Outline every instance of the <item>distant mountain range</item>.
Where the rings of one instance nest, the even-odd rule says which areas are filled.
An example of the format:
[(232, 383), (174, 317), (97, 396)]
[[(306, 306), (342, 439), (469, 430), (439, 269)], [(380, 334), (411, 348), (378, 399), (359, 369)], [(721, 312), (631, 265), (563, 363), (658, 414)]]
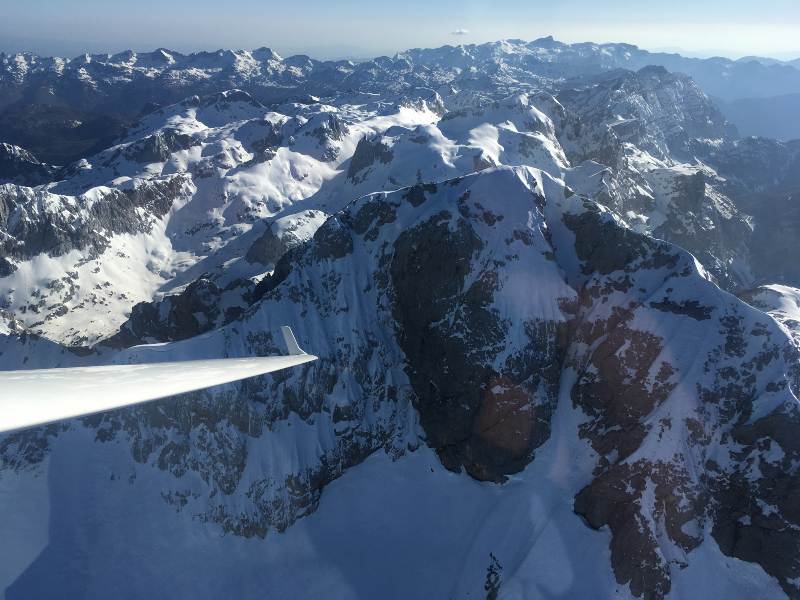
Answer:
[(788, 65), (797, 68), (800, 64), (800, 58), (796, 59), (783, 60), (779, 59), (756, 56), (747, 56), (737, 59), (737, 62), (748, 62), (755, 61), (767, 65)]
[[(50, 163), (63, 164), (93, 153), (110, 143), (133, 119), (156, 106), (165, 106), (193, 94), (202, 95), (235, 88), (244, 90), (266, 104), (306, 97), (364, 93), (403, 93), (422, 86), (441, 92), (442, 85), (481, 86), (480, 80), (470, 81), (476, 73), (507, 91), (553, 90), (618, 69), (637, 70), (652, 64), (691, 76), (710, 97), (717, 99), (730, 120), (748, 134), (775, 136), (785, 139), (800, 137), (797, 96), (800, 92), (800, 70), (795, 62), (780, 64), (756, 60), (698, 59), (665, 53), (651, 53), (628, 44), (563, 44), (549, 37), (529, 42), (514, 40), (483, 44), (413, 50), (356, 63), (349, 61), (320, 61), (301, 55), (284, 58), (271, 50), (201, 52), (187, 55), (164, 49), (148, 53), (124, 52), (112, 55), (85, 55), (70, 59), (41, 57), (30, 54), (0, 55), (0, 140), (24, 147)], [(777, 112), (770, 109), (777, 103), (781, 107)]]

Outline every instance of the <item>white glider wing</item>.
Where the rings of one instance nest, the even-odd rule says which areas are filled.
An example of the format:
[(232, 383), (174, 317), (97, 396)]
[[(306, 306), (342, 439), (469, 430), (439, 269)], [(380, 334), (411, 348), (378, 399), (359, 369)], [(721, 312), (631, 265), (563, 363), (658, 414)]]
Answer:
[(132, 405), (239, 380), (283, 369), (316, 360), (316, 356), (304, 353), (299, 347), (290, 329), (283, 326), (282, 331), (290, 354), (279, 356), (185, 361), (145, 364), (133, 364), (0, 372), (0, 432), (6, 432)]

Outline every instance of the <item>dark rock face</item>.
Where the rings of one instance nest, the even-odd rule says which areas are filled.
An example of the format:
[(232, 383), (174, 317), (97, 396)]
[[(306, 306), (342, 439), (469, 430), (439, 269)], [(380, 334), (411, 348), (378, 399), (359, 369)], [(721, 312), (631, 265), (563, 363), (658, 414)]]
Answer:
[(323, 260), (337, 260), (349, 255), (353, 252), (353, 242), (349, 229), (349, 225), (346, 220), (338, 216), (334, 216), (329, 219), (316, 233), (314, 237), (314, 254), (316, 259)]
[(239, 315), (237, 311), (223, 315), (220, 307), (223, 291), (212, 280), (202, 277), (190, 284), (182, 293), (167, 297), (159, 302), (145, 302), (135, 305), (130, 317), (117, 334), (103, 343), (114, 347), (123, 348), (139, 344), (154, 343), (182, 340), (195, 336), (215, 328)]
[(685, 561), (670, 561), (665, 557), (656, 533), (636, 506), (648, 501), (644, 494), (651, 493), (656, 497), (651, 508), (655, 519), (662, 523), (670, 539), (682, 552), (687, 553), (697, 547), (703, 538), (685, 533), (683, 527), (691, 524), (702, 507), (694, 504), (685, 505), (684, 499), (694, 492), (683, 473), (666, 467), (655, 467), (645, 462), (610, 469), (575, 496), (574, 511), (585, 519), (588, 525), (596, 530), (608, 525), (613, 535), (611, 546), (612, 566), (618, 582), (629, 585), (632, 595), (650, 600), (666, 597), (671, 588), (669, 574), (671, 568), (687, 566)]
[[(743, 472), (757, 466), (763, 476), (754, 485), (744, 472), (727, 473), (715, 463), (708, 464), (709, 484), (715, 495), (713, 536), (724, 553), (746, 561), (759, 563), (766, 572), (778, 579), (789, 597), (796, 598), (800, 596), (796, 585), (790, 582), (800, 577), (800, 566), (795, 558), (800, 555), (800, 540), (797, 535), (797, 524), (800, 520), (800, 510), (797, 499), (800, 488), (800, 476), (794, 463), (800, 455), (800, 443), (796, 433), (800, 423), (800, 412), (795, 409), (782, 414), (767, 416), (749, 424), (737, 424), (731, 432), (732, 441), (741, 445), (741, 450), (735, 454)], [(764, 461), (763, 453), (781, 456), (773, 461)]]
[[(571, 391), (572, 400), (589, 418), (579, 431), (600, 457), (591, 482), (575, 496), (574, 510), (593, 528), (608, 526), (612, 533), (612, 564), (618, 582), (629, 585), (634, 595), (649, 599), (664, 598), (671, 589), (670, 572), (692, 560), (687, 555), (703, 541), (703, 524), (712, 521), (712, 535), (725, 553), (755, 562), (779, 579), (792, 598), (799, 594), (792, 581), (800, 565), (786, 556), (797, 557), (796, 514), (792, 497), (797, 484), (797, 470), (786, 461), (798, 455), (795, 442), (781, 437), (796, 426), (798, 408), (788, 389), (787, 366), (798, 358), (785, 359), (786, 337), (763, 317), (752, 318), (743, 308), (728, 302), (704, 307), (677, 301), (675, 294), (684, 278), (693, 277), (690, 258), (659, 242), (620, 230), (615, 236), (600, 214), (589, 210), (579, 218), (569, 217), (564, 221), (577, 237), (576, 251), (587, 277), (574, 310), (567, 362), (579, 375)], [(683, 320), (692, 320), (720, 341), (703, 350), (703, 377), (689, 394), (698, 398), (687, 411), (674, 411), (686, 370), (692, 370), (693, 361), (670, 352), (667, 329), (647, 331), (647, 323), (656, 323), (664, 310)], [(769, 403), (774, 393), (792, 398), (768, 416), (749, 425), (755, 401)], [(605, 247), (616, 249), (597, 252), (589, 240), (613, 241)], [(744, 475), (757, 464), (762, 468), (755, 483)], [(675, 435), (684, 436), (689, 453), (674, 444)], [(646, 447), (659, 448), (657, 455), (646, 457)], [(779, 445), (779, 461), (768, 458)], [(613, 300), (623, 292), (625, 300), (621, 306)], [(648, 271), (658, 278), (646, 280)]]
[(253, 141), (252, 146), (253, 158), (250, 164), (257, 164), (273, 159), (278, 149), (283, 143), (283, 137), (281, 133), (281, 129), (279, 125), (265, 120), (262, 124), (266, 129), (266, 134), (258, 139)]
[[(470, 271), (473, 254), (481, 249), (481, 242), (465, 223), (460, 223), (455, 232), (449, 232), (448, 222), (451, 215), (443, 213), (414, 229), (404, 232), (396, 242), (391, 268), (392, 283), (396, 293), (395, 313), (400, 344), (410, 361), (412, 383), (420, 396), (418, 405), (430, 445), (438, 450), (446, 467), (457, 470), (465, 463), (468, 471), (479, 478), (496, 478), (502, 475), (503, 458), (511, 462), (512, 457), (493, 457), (500, 465), (489, 465), (476, 445), (476, 417), (491, 381), (500, 379), (483, 367), (491, 354), (496, 354), (504, 332), (501, 320), (487, 309), (494, 291), (490, 275), (462, 292), (466, 276)], [(431, 328), (431, 324), (441, 322), (457, 305), (463, 309), (463, 321), (451, 326), (464, 334), (463, 343), (455, 342), (450, 329)], [(513, 407), (514, 399), (506, 403), (511, 410), (524, 408), (524, 397), (522, 406)], [(522, 452), (529, 451), (528, 445), (521, 441)], [(511, 441), (512, 455), (516, 445)], [(499, 472), (494, 472), (493, 466), (500, 467)]]
[(125, 148), (125, 154), (131, 160), (144, 164), (167, 161), (174, 152), (188, 149), (195, 144), (192, 136), (180, 133), (172, 129), (166, 129), (144, 138)]
[(320, 157), (323, 161), (329, 162), (335, 160), (339, 155), (339, 148), (333, 144), (333, 142), (340, 141), (345, 137), (349, 129), (347, 125), (338, 117), (334, 114), (329, 114), (324, 116), (315, 122), (305, 126), (304, 135), (315, 139), (317, 143), (322, 150)]
[[(732, 446), (727, 465), (711, 456), (706, 462), (706, 484), (712, 493), (714, 522), (712, 534), (724, 553), (761, 564), (766, 572), (777, 578), (790, 598), (800, 597), (796, 580), (800, 571), (796, 558), (800, 549), (800, 542), (797, 538), (799, 512), (796, 497), (800, 484), (797, 462), (800, 451), (796, 430), (800, 420), (800, 411), (796, 402), (783, 406), (764, 416), (758, 416), (749, 400), (755, 395), (764, 392), (754, 387), (755, 373), (767, 371), (786, 350), (763, 329), (756, 327), (749, 330), (741, 318), (728, 317), (723, 322), (726, 341), (719, 360), (728, 362), (727, 368), (721, 371), (716, 389), (700, 389), (703, 399), (717, 407), (728, 429), (723, 435), (723, 440)], [(770, 380), (765, 393), (782, 391), (793, 385), (797, 394), (796, 379), (787, 378)], [(754, 338), (764, 340), (760, 352), (747, 361), (747, 340)], [(788, 357), (794, 367), (800, 360), (800, 352), (795, 348)], [(743, 378), (734, 380), (734, 368)]]
[(247, 261), (256, 262), (266, 265), (273, 265), (277, 263), (280, 258), (284, 254), (294, 246), (286, 236), (278, 236), (270, 227), (251, 245), (246, 254)]
[(256, 239), (247, 251), (245, 258), (251, 263), (257, 263), (270, 268), (274, 267), (286, 253), (298, 247), (309, 238), (314, 230), (314, 223), (321, 223), (325, 218), (325, 214), (319, 211), (309, 210), (291, 216), (289, 224), (284, 227), (285, 222), (276, 222), (269, 224), (263, 234)]
[[(635, 265), (640, 265), (646, 268), (674, 267), (678, 261), (677, 255), (669, 250), (669, 246), (623, 228), (609, 219), (601, 219), (596, 211), (589, 211), (576, 215), (567, 213), (564, 218), (565, 224), (576, 234), (575, 251), (582, 264), (582, 273), (588, 276), (592, 274), (607, 275), (620, 271), (632, 271)], [(624, 280), (621, 285), (629, 288), (631, 282)]]
[(379, 140), (372, 140), (365, 137), (360, 140), (352, 157), (348, 169), (348, 178), (355, 182), (363, 180), (366, 176), (360, 172), (379, 161), (385, 164), (390, 163), (393, 158), (393, 153), (391, 149), (385, 145)]
[[(573, 348), (592, 348), (591, 354), (571, 354), (575, 369), (581, 374), (572, 388), (572, 402), (591, 418), (579, 428), (581, 437), (589, 441), (600, 457), (594, 480), (575, 497), (574, 509), (593, 529), (608, 525), (612, 533), (612, 564), (618, 582), (629, 585), (634, 596), (650, 599), (664, 597), (670, 590), (669, 561), (664, 557), (658, 533), (647, 522), (652, 518), (668, 523), (667, 534), (676, 536), (672, 541), (686, 553), (697, 546), (702, 539), (684, 533), (682, 527), (696, 517), (696, 512), (680, 500), (692, 491), (688, 476), (671, 464), (660, 464), (642, 460), (631, 463), (627, 460), (640, 448), (649, 433), (646, 418), (668, 399), (676, 386), (672, 382), (676, 367), (661, 358), (665, 348), (665, 340), (647, 331), (640, 330), (633, 324), (637, 314), (648, 310), (637, 297), (647, 292), (635, 287), (630, 274), (648, 270), (672, 273), (666, 277), (680, 277), (686, 261), (667, 246), (617, 227), (591, 210), (576, 218), (568, 216), (565, 222), (575, 233), (577, 254), (589, 279), (581, 291), (581, 301), (577, 303), (571, 343)], [(610, 300), (621, 291), (629, 295), (630, 303), (612, 306), (607, 319), (592, 318), (593, 307)], [(646, 510), (655, 512), (650, 518), (643, 510), (643, 494), (654, 485), (655, 504)]]
[[(390, 267), (398, 341), (408, 360), (407, 371), (417, 396), (417, 408), (430, 446), (436, 449), (444, 465), (451, 470), (464, 469), (480, 480), (503, 481), (506, 475), (519, 471), (530, 461), (533, 450), (547, 439), (557, 384), (557, 359), (550, 351), (557, 345), (558, 326), (550, 322), (527, 322), (522, 325), (530, 343), (505, 372), (499, 372), (489, 366), (503, 348), (509, 325), (491, 306), (498, 284), (498, 272), (489, 267), (468, 285), (464, 282), (474, 268), (474, 261), (485, 246), (462, 213), (453, 231), (452, 214), (444, 212), (397, 237)], [(541, 388), (549, 390), (552, 396), (545, 400), (535, 398)], [(495, 269), (503, 265), (498, 260)]]

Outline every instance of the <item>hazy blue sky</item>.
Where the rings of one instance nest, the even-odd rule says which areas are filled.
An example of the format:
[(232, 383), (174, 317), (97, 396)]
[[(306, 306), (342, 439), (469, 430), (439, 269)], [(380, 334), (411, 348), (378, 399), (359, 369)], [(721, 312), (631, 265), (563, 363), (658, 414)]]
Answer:
[(39, 53), (75, 55), (85, 50), (111, 52), (129, 48), (141, 50), (163, 46), (182, 51), (205, 49), (271, 47), (284, 54), (303, 52), (320, 58), (387, 54), (410, 47), (479, 42), (507, 38), (532, 39), (550, 34), (563, 41), (626, 41), (651, 49), (678, 48), (698, 54), (800, 56), (800, 0), (547, 0), (393, 0), (389, 3), (378, 0), (167, 0), (0, 0), (0, 51), (31, 50)]

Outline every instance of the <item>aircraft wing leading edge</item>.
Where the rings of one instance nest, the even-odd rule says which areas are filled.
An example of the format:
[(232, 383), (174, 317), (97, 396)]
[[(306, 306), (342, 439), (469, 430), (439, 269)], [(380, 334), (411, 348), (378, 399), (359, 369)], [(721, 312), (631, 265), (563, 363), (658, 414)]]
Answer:
[(316, 360), (316, 356), (307, 354), (300, 349), (290, 329), (283, 326), (282, 331), (289, 351), (288, 355), (261, 357), (197, 360), (144, 364), (134, 364), (13, 371), (0, 372), (0, 433), (12, 431), (137, 404), (268, 373)]

